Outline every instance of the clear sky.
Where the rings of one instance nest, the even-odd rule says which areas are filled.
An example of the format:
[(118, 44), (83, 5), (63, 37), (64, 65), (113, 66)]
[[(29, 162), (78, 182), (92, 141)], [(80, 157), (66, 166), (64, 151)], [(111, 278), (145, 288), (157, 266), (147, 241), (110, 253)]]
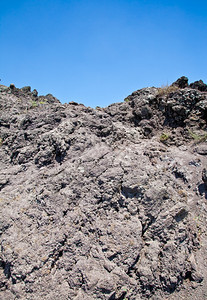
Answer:
[(51, 93), (63, 102), (76, 101), (87, 106), (105, 106), (112, 103), (121, 101), (135, 90), (148, 86), (158, 86), (170, 84), (182, 75), (188, 76), (190, 82), (201, 79), (207, 83), (207, 1), (176, 0), (172, 1), (156, 0), (65, 0), (0, 0), (0, 72), (1, 84), (8, 85), (13, 82), (18, 88), (27, 85), (38, 90), (39, 94)]

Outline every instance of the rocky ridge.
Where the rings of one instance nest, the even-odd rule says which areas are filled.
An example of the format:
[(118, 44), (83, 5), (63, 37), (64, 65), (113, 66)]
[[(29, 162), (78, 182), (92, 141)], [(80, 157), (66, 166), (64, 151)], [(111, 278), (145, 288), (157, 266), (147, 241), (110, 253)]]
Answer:
[(182, 77), (170, 86), (159, 88), (145, 88), (134, 92), (122, 102), (113, 104), (105, 108), (93, 109), (77, 103), (61, 104), (53, 95), (39, 96), (36, 90), (32, 91), (30, 87), (16, 88), (13, 84), (8, 87), (0, 85), (0, 160), (1, 167), (0, 182), (0, 239), (1, 243), (0, 262), (0, 298), (5, 300), (18, 299), (64, 299), (86, 300), (105, 299), (109, 300), (136, 299), (205, 299), (207, 295), (207, 238), (206, 234), (207, 214), (207, 172), (207, 86), (201, 80), (189, 85), (187, 77)]

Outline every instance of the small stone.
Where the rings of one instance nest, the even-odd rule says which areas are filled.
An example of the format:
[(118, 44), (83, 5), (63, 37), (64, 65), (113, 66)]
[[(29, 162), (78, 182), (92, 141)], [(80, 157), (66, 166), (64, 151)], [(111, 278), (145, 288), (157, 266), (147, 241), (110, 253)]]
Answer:
[(15, 86), (12, 82), (10, 85), (10, 89), (15, 89)]
[(78, 103), (74, 101), (70, 101), (69, 104), (72, 105), (78, 106), (79, 104)]
[(207, 186), (207, 170), (204, 168), (202, 172), (202, 179), (205, 185)]
[(198, 283), (202, 282), (204, 277), (203, 278), (203, 274), (202, 276), (199, 272), (196, 271), (193, 271), (191, 274), (192, 280)]
[(201, 155), (207, 155), (207, 145), (205, 144), (201, 145), (198, 145), (200, 146), (196, 147), (194, 151)]
[(38, 95), (38, 92), (35, 88), (32, 92), (32, 96), (35, 97), (39, 96)]

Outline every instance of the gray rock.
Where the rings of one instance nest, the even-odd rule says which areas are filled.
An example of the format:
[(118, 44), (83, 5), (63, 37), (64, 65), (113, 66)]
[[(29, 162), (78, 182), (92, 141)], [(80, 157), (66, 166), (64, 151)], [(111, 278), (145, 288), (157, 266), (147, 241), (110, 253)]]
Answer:
[[(207, 270), (206, 235), (206, 193), (204, 188), (206, 160), (204, 139), (195, 146), (194, 141), (188, 132), (206, 132), (205, 115), (207, 99), (205, 94), (187, 87), (159, 97), (157, 88), (146, 88), (136, 91), (129, 96), (127, 101), (96, 110), (76, 103), (62, 105), (53, 95), (36, 96), (28, 89), (0, 88), (0, 159), (1, 172), (0, 177), (0, 299), (7, 299), (108, 299), (177, 299), (195, 299), (198, 293), (201, 300), (207, 292), (206, 287)], [(168, 137), (165, 145), (160, 141), (163, 134)], [(189, 293), (195, 298), (188, 298)]]
[(196, 152), (201, 155), (207, 155), (207, 145), (205, 144), (201, 144), (203, 145), (198, 145), (195, 149)]
[(38, 96), (38, 92), (35, 88), (32, 92), (33, 97), (37, 97)]

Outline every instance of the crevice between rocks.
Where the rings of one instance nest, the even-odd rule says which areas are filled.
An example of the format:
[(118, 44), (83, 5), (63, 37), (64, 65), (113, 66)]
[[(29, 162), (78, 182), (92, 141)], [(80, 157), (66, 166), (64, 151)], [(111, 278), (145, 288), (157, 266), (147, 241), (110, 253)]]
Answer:
[(135, 266), (138, 262), (140, 258), (140, 254), (138, 254), (135, 260), (132, 264), (128, 269), (126, 273), (129, 277), (133, 277), (132, 276), (131, 272), (135, 269)]
[(6, 261), (5, 261), (1, 259), (0, 262), (0, 268), (2, 268), (5, 276), (8, 279), (12, 278), (11, 279), (12, 284), (16, 284), (16, 280), (12, 275), (11, 268), (12, 264), (10, 262)]
[(150, 216), (150, 221), (148, 222), (144, 222), (146, 223), (142, 224), (142, 236), (141, 234), (142, 238), (146, 232), (149, 228), (156, 220), (156, 218), (152, 216)]

